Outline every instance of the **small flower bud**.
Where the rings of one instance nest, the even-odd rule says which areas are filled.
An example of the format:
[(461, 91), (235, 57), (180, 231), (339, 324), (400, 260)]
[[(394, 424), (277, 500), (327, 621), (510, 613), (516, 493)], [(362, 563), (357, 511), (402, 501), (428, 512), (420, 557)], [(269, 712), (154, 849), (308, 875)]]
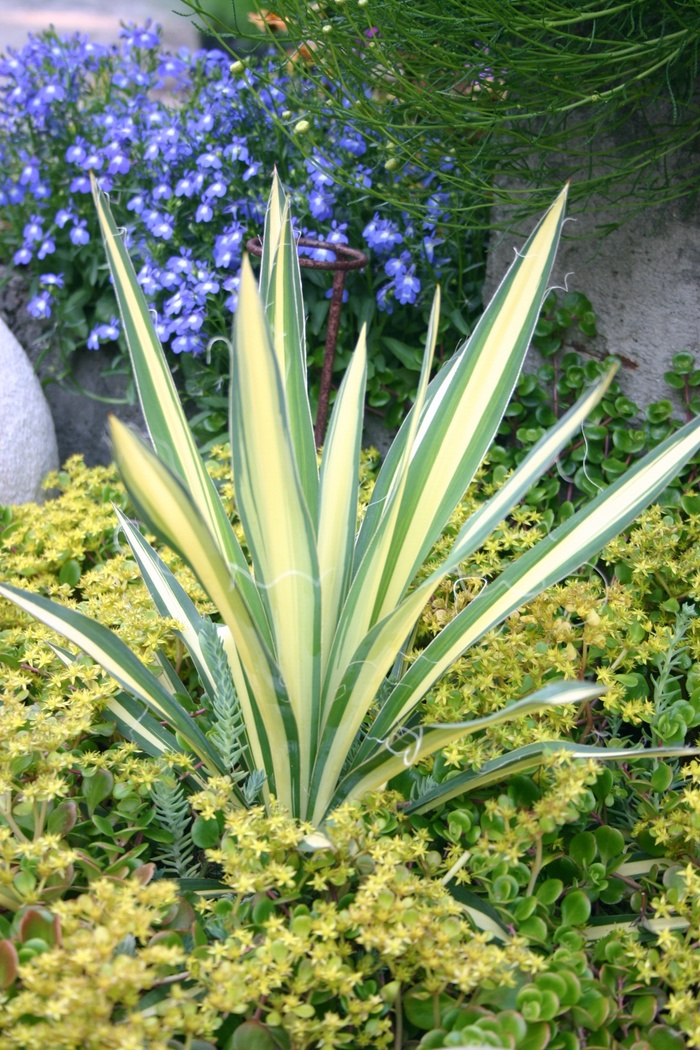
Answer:
[(322, 32), (326, 34), (328, 34), (332, 32), (332, 25), (330, 24), (325, 24), (322, 28)]
[(309, 131), (311, 126), (308, 120), (303, 119), (298, 121), (294, 128), (294, 132), (298, 134), (304, 134)]
[(241, 60), (237, 60), (230, 64), (229, 70), (233, 74), (237, 74), (242, 72), (245, 68), (244, 64)]
[(395, 157), (391, 157), (385, 162), (384, 166), (385, 170), (390, 171), (395, 171), (399, 167), (400, 163), (399, 159)]
[(292, 114), (292, 110), (284, 110), (281, 115), (283, 119), (287, 120), (291, 118)]

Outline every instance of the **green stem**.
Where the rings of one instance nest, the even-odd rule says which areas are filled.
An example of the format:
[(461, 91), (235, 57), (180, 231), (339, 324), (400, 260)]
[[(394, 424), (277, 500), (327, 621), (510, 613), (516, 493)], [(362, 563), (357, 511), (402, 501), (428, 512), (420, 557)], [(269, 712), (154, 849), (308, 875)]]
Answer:
[(534, 888), (542, 867), (543, 854), (542, 839), (541, 833), (535, 840), (535, 855), (528, 884), (526, 891), (526, 897), (532, 896), (534, 892)]

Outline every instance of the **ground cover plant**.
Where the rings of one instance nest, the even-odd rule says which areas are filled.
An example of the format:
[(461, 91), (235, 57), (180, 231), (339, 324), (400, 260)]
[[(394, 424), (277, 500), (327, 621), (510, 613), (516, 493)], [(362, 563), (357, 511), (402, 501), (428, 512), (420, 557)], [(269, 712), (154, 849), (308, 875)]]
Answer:
[[(370, 321), (368, 404), (395, 424), (401, 418), (421, 370), (417, 346), (427, 325), (433, 286), (440, 279), (446, 304), (437, 357), (447, 357), (470, 327), (479, 306), (484, 242), (479, 234), (452, 235), (447, 249), (444, 228), (456, 196), (442, 193), (439, 177), (430, 180), (434, 197), (431, 213), (418, 223), (401, 208), (384, 207), (366, 196), (370, 185), (385, 186), (395, 178), (350, 119), (329, 117), (325, 144), (345, 173), (348, 184), (341, 187), (318, 152), (301, 153), (303, 130), (286, 108), (290, 72), (275, 59), (262, 57), (248, 70), (232, 72), (230, 58), (222, 52), (162, 53), (155, 27), (125, 27), (118, 47), (96, 45), (83, 36), (64, 41), (51, 32), (31, 39), (23, 49), (3, 57), (0, 93), (0, 246), (3, 262), (26, 274), (28, 311), (46, 322), (47, 352), (54, 355), (55, 374), (70, 377), (70, 357), (77, 345), (100, 351), (108, 367), (120, 369), (114, 358), (125, 351), (89, 191), (89, 169), (99, 173), (119, 226), (127, 229), (142, 288), (158, 316), (158, 331), (183, 394), (196, 402), (202, 441), (225, 431), (227, 354), (221, 342), (206, 350), (214, 336), (228, 337), (237, 299), (241, 257), (247, 238), (261, 234), (269, 180), (274, 164), (291, 190), (300, 231), (328, 242), (347, 243), (369, 254), (366, 270), (348, 275), (336, 369), (342, 375), (362, 324)], [(312, 398), (315, 394), (322, 359), (332, 275), (307, 270), (304, 275)], [(294, 131), (290, 140), (276, 127), (276, 117)], [(332, 249), (317, 249), (310, 254), (329, 260)]]
[[(407, 820), (396, 795), (381, 796), (337, 817), (333, 852), (299, 852), (300, 826), (256, 809), (234, 819), (230, 784), (222, 782), (193, 797), (179, 768), (139, 754), (117, 737), (104, 704), (115, 688), (90, 660), (68, 668), (48, 646), (54, 634), (4, 601), (0, 606), (0, 666), (4, 701), (0, 723), (3, 867), (0, 968), (7, 996), (0, 1011), (0, 1029), (7, 1046), (217, 1046), (401, 1045), (647, 1047), (676, 1050), (698, 1043), (693, 958), (698, 935), (688, 863), (697, 860), (697, 769), (652, 761), (604, 768), (558, 763)], [(499, 629), (483, 638), (470, 668), (459, 667), (429, 701), (454, 716), (494, 705), (494, 668), (506, 677), (603, 672), (612, 689), (591, 712), (592, 739), (655, 743), (649, 713), (659, 703), (691, 697), (700, 655), (696, 616), (678, 636), (677, 612), (658, 593), (660, 572), (680, 605), (697, 602), (698, 518), (682, 509), (654, 507), (605, 552), (605, 565), (629, 568), (606, 581), (587, 569), (507, 621), (514, 642), (508, 647)], [(153, 616), (148, 590), (112, 526), (112, 502), (132, 513), (113, 468), (86, 468), (75, 458), (52, 484), (61, 494), (44, 508), (28, 505), (4, 511), (0, 550), (4, 576), (88, 609), (118, 632), (148, 662), (162, 646), (177, 660), (177, 640), (162, 618)], [(534, 738), (586, 732), (586, 710), (562, 725), (562, 709), (512, 724), (509, 740), (496, 725), (482, 735), (480, 756), (469, 748), (423, 764), (410, 775), (443, 779), (456, 769)], [(532, 542), (531, 532), (546, 528), (532, 508), (489, 545), (477, 572), (490, 575)], [(458, 579), (447, 579), (425, 613), (419, 635), (457, 612)], [(464, 905), (492, 915), (490, 942), (465, 925)], [(224, 447), (209, 467), (232, 511)], [(379, 460), (369, 453), (362, 462), (362, 501), (370, 496)], [(468, 494), (463, 518), (488, 495), (480, 478)], [(203, 615), (213, 607), (191, 579), (186, 586)], [(498, 950), (510, 928), (522, 946)], [(194, 670), (185, 656), (179, 668), (184, 679)]]

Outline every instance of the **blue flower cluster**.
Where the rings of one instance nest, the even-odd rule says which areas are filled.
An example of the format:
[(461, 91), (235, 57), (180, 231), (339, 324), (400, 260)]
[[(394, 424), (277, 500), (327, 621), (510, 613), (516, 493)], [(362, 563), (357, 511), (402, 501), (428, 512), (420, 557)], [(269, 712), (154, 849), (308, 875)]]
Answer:
[[(123, 28), (119, 45), (103, 47), (81, 36), (61, 40), (53, 32), (30, 38), (25, 47), (0, 59), (0, 237), (16, 267), (23, 267), (33, 283), (28, 308), (32, 316), (60, 321), (63, 308), (71, 311), (70, 337), (93, 349), (119, 338), (119, 326), (106, 292), (107, 279), (90, 192), (89, 172), (95, 172), (110, 201), (137, 266), (139, 280), (156, 316), (160, 339), (176, 354), (201, 354), (212, 338), (228, 332), (237, 301), (238, 273), (246, 239), (261, 232), (271, 172), (275, 164), (292, 195), (300, 234), (369, 250), (369, 271), (347, 282), (355, 314), (368, 314), (368, 297), (387, 316), (398, 306), (422, 308), (437, 279), (460, 266), (438, 255), (448, 201), (437, 187), (434, 208), (418, 230), (408, 214), (387, 209), (365, 195), (379, 180), (391, 178), (356, 128), (333, 119), (324, 129), (324, 153), (304, 158), (280, 129), (280, 121), (293, 127), (286, 92), (289, 73), (276, 71), (272, 55), (241, 71), (220, 51), (180, 51), (175, 55), (160, 52), (158, 31), (148, 24)], [(326, 158), (330, 154), (345, 175), (340, 186)], [(330, 295), (328, 279), (322, 289), (316, 273), (313, 283), (321, 300)], [(317, 259), (333, 254), (311, 248)], [(423, 319), (416, 316), (416, 332), (423, 328)]]

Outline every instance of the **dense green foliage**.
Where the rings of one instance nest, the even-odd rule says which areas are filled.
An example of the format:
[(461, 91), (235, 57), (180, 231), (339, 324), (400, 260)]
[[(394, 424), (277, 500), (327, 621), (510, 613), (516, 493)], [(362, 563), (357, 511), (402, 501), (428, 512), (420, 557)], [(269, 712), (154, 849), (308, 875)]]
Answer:
[[(643, 204), (696, 193), (695, 161), (700, 119), (697, 86), (697, 50), (700, 37), (700, 12), (694, 0), (628, 0), (581, 4), (574, 0), (505, 3), (501, 0), (428, 0), (416, 5), (397, 0), (279, 0), (272, 9), (286, 21), (287, 33), (281, 35), (275, 21), (267, 32), (286, 50), (307, 46), (307, 69), (319, 88), (318, 100), (297, 96), (297, 117), (304, 116), (313, 128), (307, 141), (322, 149), (324, 114), (349, 106), (385, 163), (395, 170), (406, 164), (436, 173), (463, 192), (462, 214), (452, 216), (457, 223), (491, 221), (477, 210), (484, 200), (509, 200), (529, 209), (543, 206), (566, 176), (574, 178), (573, 196), (585, 197), (599, 190), (614, 204), (617, 218)], [(428, 194), (409, 175), (387, 198), (424, 204)], [(207, 0), (183, 0), (206, 22)], [(241, 7), (235, 36), (246, 26), (246, 11)]]

